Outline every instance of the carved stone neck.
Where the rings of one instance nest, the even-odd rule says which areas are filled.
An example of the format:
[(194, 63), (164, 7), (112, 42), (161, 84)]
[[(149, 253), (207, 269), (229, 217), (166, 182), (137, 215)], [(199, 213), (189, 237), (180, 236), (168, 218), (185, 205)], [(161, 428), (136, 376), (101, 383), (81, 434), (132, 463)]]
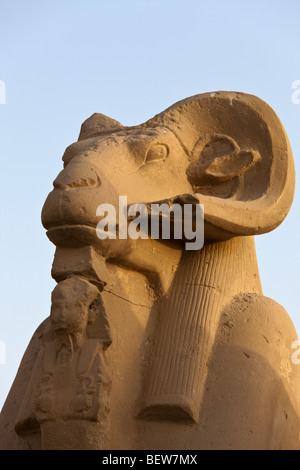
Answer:
[(203, 389), (207, 372), (207, 366), (217, 330), (222, 309), (235, 295), (242, 293), (262, 293), (256, 257), (254, 241), (253, 237), (240, 237), (224, 242), (207, 245), (201, 250), (196, 252), (192, 251), (184, 252), (169, 292), (162, 302), (159, 331), (148, 386), (147, 396), (142, 415), (153, 417), (157, 415), (169, 418), (179, 417), (196, 421), (199, 413)]

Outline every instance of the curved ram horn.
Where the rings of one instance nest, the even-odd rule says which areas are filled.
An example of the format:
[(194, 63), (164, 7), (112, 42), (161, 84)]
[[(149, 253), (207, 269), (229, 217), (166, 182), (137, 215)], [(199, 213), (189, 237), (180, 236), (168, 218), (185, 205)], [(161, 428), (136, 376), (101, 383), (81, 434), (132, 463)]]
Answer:
[[(256, 96), (235, 92), (219, 91), (219, 92), (200, 94), (180, 101), (144, 124), (148, 126), (166, 126), (174, 132), (189, 156), (190, 164), (187, 170), (187, 176), (200, 203), (204, 204), (204, 214), (206, 226), (206, 237), (216, 240), (226, 239), (234, 236), (253, 235), (269, 232), (278, 226), (284, 219), (288, 213), (293, 200), (295, 184), (295, 174), (292, 153), (288, 138), (281, 122), (270, 106)], [(228, 192), (230, 179), (237, 184), (238, 191)]]

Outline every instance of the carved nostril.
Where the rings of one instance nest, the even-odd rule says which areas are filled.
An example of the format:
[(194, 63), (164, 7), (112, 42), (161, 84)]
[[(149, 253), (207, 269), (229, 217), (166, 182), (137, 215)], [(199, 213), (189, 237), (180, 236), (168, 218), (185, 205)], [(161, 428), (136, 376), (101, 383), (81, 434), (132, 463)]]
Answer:
[(69, 190), (79, 188), (93, 188), (101, 185), (101, 180), (97, 173), (91, 168), (87, 167), (82, 164), (69, 164), (65, 169), (61, 171), (53, 183), (54, 188), (57, 189)]

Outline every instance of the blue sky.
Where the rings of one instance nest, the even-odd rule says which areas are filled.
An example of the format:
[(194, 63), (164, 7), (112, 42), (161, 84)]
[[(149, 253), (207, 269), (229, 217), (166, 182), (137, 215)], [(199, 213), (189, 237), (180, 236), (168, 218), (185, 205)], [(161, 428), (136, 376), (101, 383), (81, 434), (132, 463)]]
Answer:
[[(50, 274), (55, 249), (47, 238), (40, 220), (41, 209), (55, 177), (62, 168), (61, 157), (66, 147), (77, 139), (81, 123), (95, 112), (101, 112), (127, 125), (140, 124), (179, 100), (198, 93), (220, 90), (236, 90), (257, 95), (271, 105), (283, 123), (291, 142), (297, 173), (300, 155), (300, 105), (292, 102), (293, 82), (300, 79), (300, 2), (296, 0), (233, 1), (171, 0), (26, 0), (0, 0), (0, 78), (6, 85), (6, 104), (0, 104), (1, 210), (0, 341), (5, 344), (6, 360), (0, 367), (0, 408), (4, 402), (26, 347), (35, 329), (49, 314), (51, 292), (55, 284)], [(264, 294), (282, 304), (291, 316), (300, 337), (300, 319), (298, 290), (300, 286), (299, 221), (300, 198), (296, 187), (294, 203), (289, 215), (282, 225), (272, 233), (256, 237), (257, 254)]]

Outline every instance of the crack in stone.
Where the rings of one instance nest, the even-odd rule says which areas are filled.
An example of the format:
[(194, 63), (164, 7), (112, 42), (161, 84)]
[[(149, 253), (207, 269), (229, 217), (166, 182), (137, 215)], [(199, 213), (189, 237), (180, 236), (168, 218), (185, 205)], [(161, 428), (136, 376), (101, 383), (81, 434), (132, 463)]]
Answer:
[(103, 292), (106, 292), (111, 294), (115, 296), (132, 304), (136, 306), (140, 306), (142, 307), (149, 308), (149, 306), (143, 304), (137, 303), (134, 302), (117, 294), (110, 290), (106, 289), (105, 288)]

